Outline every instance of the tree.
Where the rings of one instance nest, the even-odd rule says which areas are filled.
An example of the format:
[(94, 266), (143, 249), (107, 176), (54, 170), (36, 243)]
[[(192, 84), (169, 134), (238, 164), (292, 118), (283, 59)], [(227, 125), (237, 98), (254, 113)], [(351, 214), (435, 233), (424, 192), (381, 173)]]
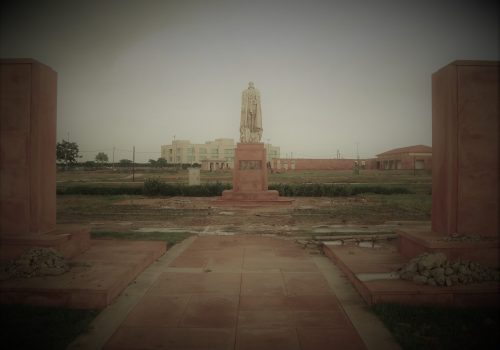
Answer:
[(150, 160), (148, 161), (152, 167), (157, 167), (162, 168), (166, 166), (167, 166), (167, 162), (163, 157), (162, 159), (161, 157), (156, 160), (152, 159), (148, 159)]
[(96, 163), (93, 161), (87, 161), (83, 163), (84, 167), (89, 170), (95, 170), (96, 166)]
[(95, 156), (95, 160), (100, 163), (102, 164), (108, 162), (108, 158), (107, 154), (103, 153), (104, 152), (100, 152)]
[(167, 167), (167, 163), (166, 159), (160, 157), (156, 162), (156, 165), (161, 168), (165, 167), (166, 165)]
[(132, 165), (132, 161), (128, 159), (121, 159), (119, 162), (120, 166), (123, 166), (124, 167)]
[(79, 153), (79, 148), (76, 142), (70, 142), (63, 139), (61, 143), (58, 142), (56, 146), (56, 155), (57, 161), (60, 161), (64, 163), (66, 168), (70, 165), (77, 164), (77, 158), (81, 158), (78, 153)]

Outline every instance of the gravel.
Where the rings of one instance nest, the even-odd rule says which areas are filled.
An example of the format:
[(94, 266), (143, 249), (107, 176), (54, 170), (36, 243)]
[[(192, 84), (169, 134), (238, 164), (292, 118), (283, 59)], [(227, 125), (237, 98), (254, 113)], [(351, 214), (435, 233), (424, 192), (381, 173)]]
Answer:
[(18, 277), (25, 278), (40, 276), (50, 276), (63, 274), (69, 270), (69, 265), (64, 256), (59, 252), (51, 248), (32, 248), (24, 253), (16, 259), (5, 264), (2, 270), (2, 279), (14, 278)]
[(477, 283), (493, 281), (499, 281), (500, 274), (498, 270), (485, 267), (476, 262), (468, 261), (458, 261), (452, 262), (442, 253), (435, 253), (433, 254), (425, 253), (416, 257), (411, 260), (397, 271), (401, 279), (413, 281), (418, 284), (425, 284), (435, 286), (444, 286), (449, 287), (457, 285), (465, 285), (473, 283)]

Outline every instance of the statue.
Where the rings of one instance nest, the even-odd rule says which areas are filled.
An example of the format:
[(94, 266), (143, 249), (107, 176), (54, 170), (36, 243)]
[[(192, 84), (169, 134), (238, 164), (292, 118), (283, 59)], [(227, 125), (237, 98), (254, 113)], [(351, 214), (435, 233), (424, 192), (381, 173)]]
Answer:
[(259, 143), (262, 136), (262, 118), (259, 91), (254, 87), (253, 82), (249, 82), (249, 85), (247, 89), (243, 91), (242, 96), (241, 122), (240, 125), (240, 143)]

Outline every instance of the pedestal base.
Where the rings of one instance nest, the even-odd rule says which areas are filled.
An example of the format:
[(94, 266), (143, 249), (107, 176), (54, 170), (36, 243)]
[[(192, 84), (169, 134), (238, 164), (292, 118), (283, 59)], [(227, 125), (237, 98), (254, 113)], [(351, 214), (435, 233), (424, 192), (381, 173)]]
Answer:
[(90, 229), (88, 226), (76, 225), (57, 225), (55, 230), (49, 232), (44, 234), (32, 234), (0, 235), (0, 261), (7, 261), (15, 259), (25, 252), (32, 248), (38, 247), (53, 248), (63, 254), (66, 258), (70, 259), (77, 255), (82, 253), (90, 247)]
[(218, 202), (218, 204), (226, 205), (239, 206), (258, 206), (273, 205), (290, 204), (294, 201), (291, 199), (280, 197), (278, 191), (273, 190), (261, 191), (236, 192), (232, 190), (226, 190), (222, 192), (222, 196)]
[(450, 236), (439, 235), (430, 231), (408, 231), (398, 230), (395, 232), (399, 234), (399, 253), (408, 258), (412, 258), (423, 253), (436, 253), (440, 252), (446, 255), (451, 261), (460, 260), (468, 260), (476, 262), (489, 267), (498, 268), (500, 264), (499, 260), (500, 254), (499, 240), (494, 237), (476, 241), (455, 241), (445, 239)]
[(279, 196), (279, 192), (274, 190), (260, 191), (236, 192), (232, 190), (225, 190), (222, 194), (222, 200), (253, 201), (261, 201), (278, 200)]
[(89, 240), (90, 247), (85, 253), (78, 254), (70, 259), (70, 270), (62, 275), (54, 276), (42, 276), (27, 278), (18, 278), (6, 280), (0, 283), (0, 304), (23, 304), (83, 309), (102, 309), (111, 304), (140, 273), (166, 252), (166, 242), (156, 241), (99, 240)]
[(293, 200), (280, 198), (278, 191), (272, 190), (268, 190), (267, 177), (266, 151), (263, 143), (238, 143), (235, 152), (235, 157), (233, 173), (233, 189), (224, 191), (219, 201), (220, 204), (227, 204), (237, 206), (260, 205), (289, 204)]

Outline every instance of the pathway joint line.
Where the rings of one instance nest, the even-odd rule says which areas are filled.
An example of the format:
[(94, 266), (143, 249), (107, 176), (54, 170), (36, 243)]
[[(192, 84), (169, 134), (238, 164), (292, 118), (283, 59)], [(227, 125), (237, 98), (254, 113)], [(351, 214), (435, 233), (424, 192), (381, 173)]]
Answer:
[(326, 280), (329, 286), (333, 291), (339, 301), (341, 307), (356, 330), (368, 350), (401, 350), (401, 348), (392, 335), (378, 318), (371, 312), (362, 298), (352, 285), (347, 281), (342, 279), (342, 272), (326, 256), (318, 256), (312, 258), (314, 262)]
[(67, 350), (75, 350), (79, 349), (92, 350), (102, 349), (106, 343), (117, 330), (133, 308), (134, 308), (151, 287), (163, 271), (162, 267), (167, 266), (187, 249), (196, 237), (189, 237), (171, 248), (162, 256), (154, 262), (137, 277), (134, 281), (138, 281), (145, 280), (145, 286), (141, 283), (131, 283), (118, 297), (113, 303), (101, 311), (97, 317), (93, 320), (89, 327), (90, 330), (76, 338), (67, 348)]

